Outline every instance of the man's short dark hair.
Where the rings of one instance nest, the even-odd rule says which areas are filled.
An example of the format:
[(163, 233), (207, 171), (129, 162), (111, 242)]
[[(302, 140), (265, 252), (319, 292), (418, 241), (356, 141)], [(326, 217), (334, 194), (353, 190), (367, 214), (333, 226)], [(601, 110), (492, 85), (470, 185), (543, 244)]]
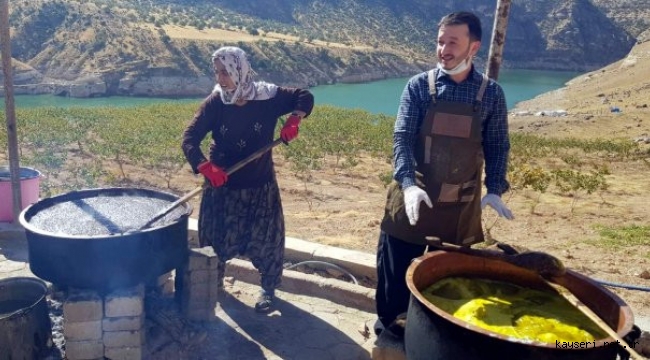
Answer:
[(451, 13), (443, 17), (438, 24), (438, 28), (443, 26), (454, 25), (467, 25), (469, 29), (469, 36), (471, 41), (481, 41), (482, 34), (481, 21), (474, 13), (463, 11)]

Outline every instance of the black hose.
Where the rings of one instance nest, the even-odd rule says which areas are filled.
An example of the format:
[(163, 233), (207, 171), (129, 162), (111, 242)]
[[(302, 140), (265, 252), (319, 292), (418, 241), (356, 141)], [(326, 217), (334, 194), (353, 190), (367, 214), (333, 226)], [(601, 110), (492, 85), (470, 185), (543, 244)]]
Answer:
[(632, 285), (617, 283), (610, 282), (597, 279), (595, 279), (595, 281), (602, 285), (613, 287), (624, 288), (624, 289), (635, 290), (641, 291), (650, 292), (650, 288), (648, 287), (644, 287)]
[(322, 261), (310, 260), (307, 261), (303, 261), (292, 265), (287, 267), (286, 269), (289, 270), (297, 267), (301, 265), (310, 264), (314, 264), (323, 265), (327, 267), (330, 267), (337, 270), (342, 272), (348, 276), (353, 282), (355, 285), (359, 285), (357, 280), (350, 272), (343, 268), (335, 264), (330, 263)]

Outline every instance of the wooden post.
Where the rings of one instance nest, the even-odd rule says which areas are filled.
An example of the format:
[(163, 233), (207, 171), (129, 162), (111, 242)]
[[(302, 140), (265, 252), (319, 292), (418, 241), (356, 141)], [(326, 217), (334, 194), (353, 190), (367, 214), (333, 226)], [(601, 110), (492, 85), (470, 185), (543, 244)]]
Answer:
[(6, 123), (7, 131), (12, 191), (14, 222), (17, 222), (20, 213), (22, 208), (22, 200), (20, 184), (20, 171), (18, 147), (14, 102), (13, 81), (13, 74), (11, 50), (10, 46), (11, 44), (9, 23), (8, 0), (0, 0), (0, 40), (4, 80), (5, 106)]
[(486, 71), (486, 75), (490, 78), (496, 81), (498, 78), (500, 66), (502, 61), (503, 49), (505, 42), (506, 31), (511, 3), (511, 0), (497, 0), (497, 5), (496, 9), (491, 41)]

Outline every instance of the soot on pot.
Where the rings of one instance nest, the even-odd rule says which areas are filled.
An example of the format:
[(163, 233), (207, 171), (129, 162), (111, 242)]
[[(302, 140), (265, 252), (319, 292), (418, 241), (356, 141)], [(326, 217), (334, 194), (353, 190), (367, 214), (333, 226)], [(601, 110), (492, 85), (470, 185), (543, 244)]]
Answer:
[[(55, 204), (36, 213), (28, 222), (33, 226), (47, 232), (78, 236), (98, 236), (124, 233), (138, 229), (160, 212), (171, 205), (171, 201), (143, 196), (100, 196), (83, 198)], [(186, 212), (182, 207), (178, 207), (152, 225), (152, 227), (161, 226), (173, 222)]]

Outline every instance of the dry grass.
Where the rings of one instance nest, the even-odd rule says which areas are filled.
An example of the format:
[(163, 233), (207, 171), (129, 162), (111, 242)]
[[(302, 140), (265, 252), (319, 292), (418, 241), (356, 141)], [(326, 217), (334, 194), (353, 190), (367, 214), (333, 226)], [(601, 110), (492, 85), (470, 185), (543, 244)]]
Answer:
[[(162, 28), (170, 38), (175, 39), (200, 40), (224, 42), (246, 42), (267, 41), (274, 42), (278, 41), (293, 42), (300, 42), (307, 46), (317, 46), (331, 48), (341, 48), (371, 51), (372, 47), (362, 44), (358, 44), (350, 46), (345, 44), (333, 42), (327, 42), (319, 40), (315, 40), (311, 42), (307, 42), (295, 36), (270, 32), (260, 32), (260, 35), (253, 35), (246, 31), (219, 29), (209, 28), (201, 30), (190, 26), (164, 25)], [(142, 24), (140, 25), (151, 30), (156, 32), (156, 26), (149, 24)]]

